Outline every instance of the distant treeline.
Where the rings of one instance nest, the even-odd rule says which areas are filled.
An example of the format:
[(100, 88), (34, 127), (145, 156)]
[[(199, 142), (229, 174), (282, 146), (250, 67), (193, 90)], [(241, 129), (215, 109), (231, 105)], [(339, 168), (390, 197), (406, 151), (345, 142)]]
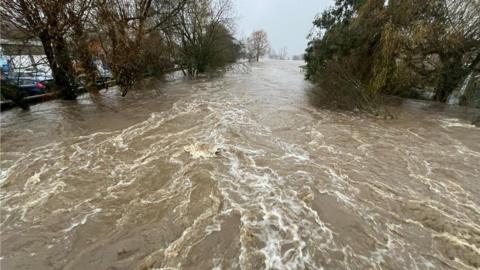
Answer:
[(306, 66), (306, 77), (319, 85), (324, 98), (329, 99), (334, 106), (349, 109), (370, 109), (378, 104), (378, 95), (385, 94), (406, 97), (416, 97), (423, 91), (430, 91), (434, 100), (445, 102), (455, 89), (461, 86), (463, 81), (473, 72), (478, 72), (480, 60), (480, 2), (475, 0), (424, 0), (420, 1), (402, 0), (336, 0), (334, 5), (314, 20), (315, 32), (312, 36), (305, 54)]

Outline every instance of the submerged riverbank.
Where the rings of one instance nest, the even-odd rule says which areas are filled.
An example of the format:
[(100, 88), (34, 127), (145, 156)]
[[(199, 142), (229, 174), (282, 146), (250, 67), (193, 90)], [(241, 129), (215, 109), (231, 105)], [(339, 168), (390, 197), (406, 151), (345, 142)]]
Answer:
[(303, 78), (297, 61), (266, 61), (240, 73), (227, 73), (224, 77), (199, 79), (193, 81), (180, 79), (151, 85), (144, 91), (133, 91), (121, 99), (118, 92), (111, 90), (95, 98), (84, 96), (73, 102), (55, 100), (33, 106), (28, 113), (15, 109), (1, 114), (1, 134), (1, 267), (8, 269), (142, 269), (146, 267), (192, 269), (306, 269), (330, 268), (341, 269), (473, 269), (480, 266), (480, 192), (478, 180), (480, 176), (480, 130), (469, 123), (475, 110), (420, 101), (405, 100), (395, 107), (398, 120), (384, 120), (318, 109), (309, 95), (311, 87)]

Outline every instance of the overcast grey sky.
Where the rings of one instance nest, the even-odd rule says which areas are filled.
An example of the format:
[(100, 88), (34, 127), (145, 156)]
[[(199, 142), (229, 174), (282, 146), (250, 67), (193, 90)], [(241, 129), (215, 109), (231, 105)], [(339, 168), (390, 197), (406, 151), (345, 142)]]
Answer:
[(286, 46), (290, 56), (303, 53), (307, 45), (307, 41), (306, 37), (312, 28), (312, 23), (316, 15), (334, 3), (334, 0), (233, 0), (235, 5), (238, 18), (237, 23), (237, 34), (240, 36), (247, 36), (253, 31), (257, 29), (263, 29), (267, 32), (272, 47), (277, 50), (282, 47)]

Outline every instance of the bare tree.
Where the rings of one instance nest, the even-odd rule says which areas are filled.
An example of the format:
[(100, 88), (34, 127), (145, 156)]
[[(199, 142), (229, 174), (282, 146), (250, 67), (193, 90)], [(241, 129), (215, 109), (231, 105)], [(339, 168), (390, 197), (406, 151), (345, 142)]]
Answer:
[(122, 90), (122, 95), (126, 95), (128, 91), (149, 69), (157, 74), (172, 67), (175, 62), (190, 73), (204, 72), (208, 68), (215, 68), (231, 62), (238, 56), (241, 47), (232, 36), (232, 20), (229, 15), (232, 8), (231, 0), (57, 0), (1, 0), (0, 13), (8, 23), (41, 40), (57, 85), (62, 89), (64, 98), (72, 99), (76, 97), (76, 71), (80, 71), (86, 75), (86, 87), (94, 85), (96, 71), (93, 66), (94, 50), (92, 46), (100, 43), (101, 53), (112, 71), (115, 80)]
[(287, 47), (282, 47), (279, 51), (279, 59), (283, 60), (287, 60), (288, 54)]
[(432, 40), (431, 45), (439, 56), (442, 64), (441, 66), (440, 77), (436, 87), (435, 99), (444, 102), (446, 101), (448, 97), (474, 69), (479, 67), (480, 61), (480, 2), (477, 0), (445, 0), (444, 4), (446, 13), (445, 18), (444, 32), (440, 35), (434, 36)]
[(122, 89), (122, 96), (126, 95), (129, 90), (140, 77), (144, 71), (145, 61), (146, 60), (144, 47), (146, 38), (154, 31), (164, 31), (170, 27), (176, 14), (182, 10), (187, 0), (100, 0), (96, 6), (97, 20), (94, 24), (101, 27), (99, 37), (107, 57), (108, 63), (112, 70), (117, 83)]
[(236, 56), (233, 55), (236, 48), (232, 34), (232, 21), (230, 14), (232, 8), (232, 4), (230, 0), (189, 0), (182, 11), (178, 13), (173, 30), (173, 34), (171, 39), (172, 45), (176, 48), (174, 57), (176, 62), (185, 73), (191, 76), (221, 67), (235, 60)]
[(73, 69), (68, 43), (68, 35), (73, 22), (82, 21), (84, 17), (88, 14), (92, 0), (59, 0), (55, 1), (43, 0), (1, 0), (0, 7), (0, 14), (5, 22), (19, 29), (34, 38), (38, 38), (42, 42), (46, 56), (50, 65), (56, 85), (60, 89), (64, 99), (76, 99), (75, 75)]
[(269, 47), (268, 37), (266, 32), (262, 30), (258, 30), (253, 32), (248, 40), (249, 45), (249, 49), (251, 50), (253, 55), (254, 55), (257, 62), (259, 61), (260, 57), (264, 56), (268, 51)]

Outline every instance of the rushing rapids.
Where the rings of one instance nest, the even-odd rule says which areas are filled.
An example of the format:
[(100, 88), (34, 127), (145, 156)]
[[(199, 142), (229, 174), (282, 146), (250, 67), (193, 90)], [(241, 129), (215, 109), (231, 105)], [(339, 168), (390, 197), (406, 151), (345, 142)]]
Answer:
[(222, 77), (193, 80), (178, 79), (146, 86), (144, 91), (133, 91), (124, 99), (111, 90), (97, 97), (84, 96), (75, 102), (52, 101), (34, 106), (30, 112), (11, 111), (1, 114), (1, 269), (475, 269), (480, 267), (480, 130), (464, 120), (465, 109), (407, 100), (397, 108), (398, 120), (384, 120), (315, 108), (309, 94), (311, 86), (304, 80), (298, 62), (271, 61), (254, 65), (248, 70), (229, 72)]

